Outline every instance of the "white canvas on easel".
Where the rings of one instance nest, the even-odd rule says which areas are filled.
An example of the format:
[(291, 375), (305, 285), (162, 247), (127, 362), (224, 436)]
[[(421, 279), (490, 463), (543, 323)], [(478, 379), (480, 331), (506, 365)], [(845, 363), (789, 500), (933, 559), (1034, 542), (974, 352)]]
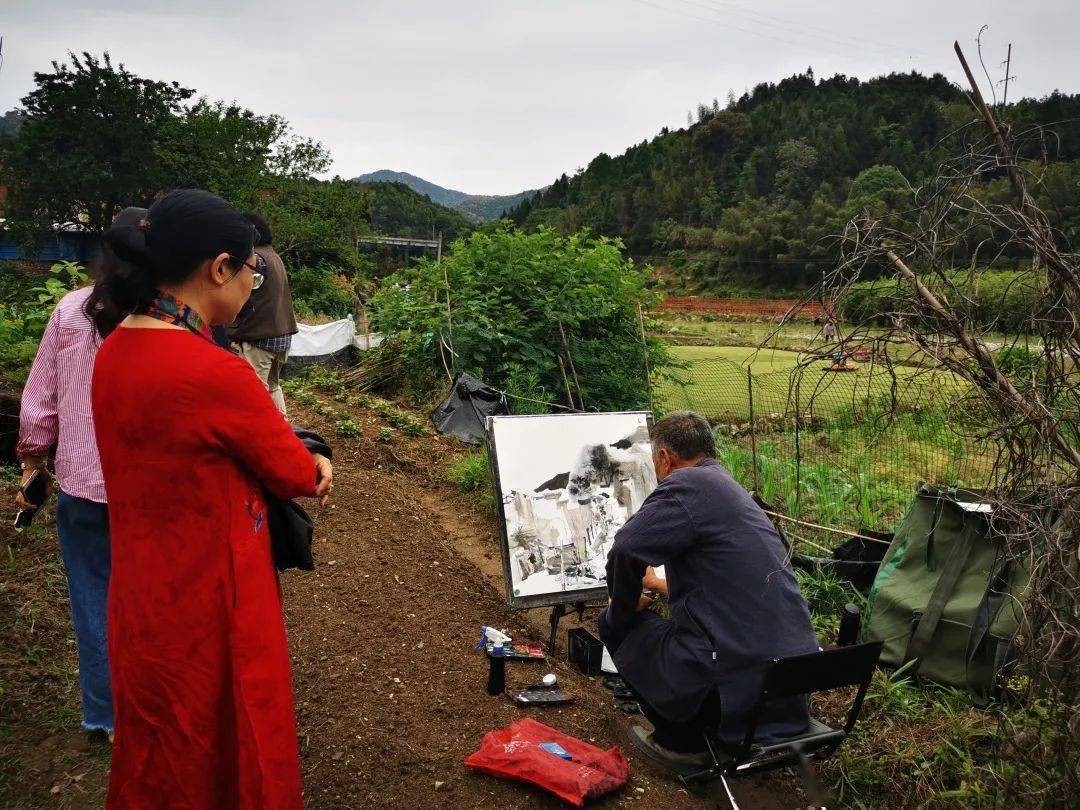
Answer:
[(649, 414), (642, 412), (490, 417), (488, 421), (488, 440), (495, 493), (503, 538), (502, 549), (508, 598), (513, 607), (526, 607), (581, 601), (606, 595), (606, 560), (617, 530), (633, 515), (656, 484), (649, 440)]

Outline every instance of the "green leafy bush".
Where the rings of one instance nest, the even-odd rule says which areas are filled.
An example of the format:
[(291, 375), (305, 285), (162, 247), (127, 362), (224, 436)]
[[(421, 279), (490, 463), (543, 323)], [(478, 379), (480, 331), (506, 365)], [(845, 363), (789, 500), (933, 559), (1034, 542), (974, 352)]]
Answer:
[[(653, 338), (643, 345), (638, 307), (648, 310), (655, 301), (646, 271), (623, 258), (621, 242), (578, 234), (565, 239), (547, 227), (528, 235), (505, 223), (455, 242), (452, 253), (439, 265), (429, 259), (386, 280), (370, 306), (379, 331), (399, 340), (403, 357), (398, 379), (438, 376), (444, 362), (454, 370), (469, 372), (510, 393), (545, 402), (566, 403), (566, 384), (575, 387), (575, 372), (586, 409), (615, 410), (644, 406), (648, 402), (645, 365), (655, 370), (668, 360), (663, 346)], [(453, 357), (442, 345), (452, 343)], [(450, 314), (446, 311), (449, 286)]]
[(288, 271), (290, 285), (297, 314), (343, 318), (350, 314), (357, 297), (351, 281), (336, 268), (325, 264), (321, 264), (313, 267), (307, 266), (290, 267)]
[(416, 417), (409, 413), (404, 411), (393, 409), (389, 409), (384, 415), (390, 425), (400, 430), (406, 435), (415, 437), (424, 435), (426, 431), (424, 423)]
[(59, 300), (72, 291), (85, 285), (88, 280), (83, 267), (75, 262), (58, 262), (52, 266), (40, 284), (34, 284), (25, 272), (12, 265), (0, 264), (0, 390), (17, 391), (24, 383), (42, 335), (52, 312)]
[(335, 422), (335, 427), (338, 433), (343, 437), (348, 438), (359, 437), (363, 435), (362, 425), (358, 422), (350, 417), (344, 417)]
[[(1038, 277), (1029, 271), (1000, 270), (975, 272), (955, 271), (949, 279), (962, 299), (956, 302), (956, 294), (947, 294), (948, 299), (966, 316), (973, 327), (994, 329), (1007, 332), (1027, 333), (1032, 331), (1032, 323), (1038, 300)], [(913, 305), (913, 291), (893, 277), (854, 283), (840, 303), (844, 320), (855, 323), (891, 325), (892, 314), (911, 311)], [(923, 276), (922, 280), (935, 292), (942, 293), (940, 281)]]

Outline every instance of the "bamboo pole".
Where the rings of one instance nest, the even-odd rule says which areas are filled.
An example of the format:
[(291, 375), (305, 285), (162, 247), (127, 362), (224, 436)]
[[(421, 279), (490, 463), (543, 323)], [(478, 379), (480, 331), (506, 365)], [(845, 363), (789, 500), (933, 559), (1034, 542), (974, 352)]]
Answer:
[(645, 374), (648, 398), (649, 409), (651, 413), (655, 413), (651, 380), (651, 374), (649, 364), (649, 357), (647, 339), (644, 325), (642, 309), (639, 302), (637, 309), (639, 318), (639, 325), (642, 339)]
[(573, 396), (563, 360), (561, 355), (556, 355), (564, 383), (569, 404), (571, 410), (578, 410), (574, 402)]
[(768, 510), (761, 510), (768, 516), (803, 526), (844, 536), (854, 538), (885, 545), (891, 545), (888, 541), (833, 527), (826, 526), (809, 522)]
[(447, 271), (445, 265), (442, 265), (444, 280), (446, 300), (446, 307), (448, 322), (448, 339), (451, 356), (451, 362), (455, 365), (456, 355), (453, 350), (452, 319), (450, 296), (450, 290)]
[(580, 410), (584, 411), (584, 406), (581, 388), (569, 344), (561, 321), (559, 321), (559, 329), (562, 341), (570, 367), (578, 397), (578, 406)]
[(756, 420), (753, 393), (753, 379), (751, 369), (747, 366), (747, 376), (751, 439), (752, 451), (752, 484), (755, 492), (760, 494), (759, 483), (759, 467), (756, 436)]

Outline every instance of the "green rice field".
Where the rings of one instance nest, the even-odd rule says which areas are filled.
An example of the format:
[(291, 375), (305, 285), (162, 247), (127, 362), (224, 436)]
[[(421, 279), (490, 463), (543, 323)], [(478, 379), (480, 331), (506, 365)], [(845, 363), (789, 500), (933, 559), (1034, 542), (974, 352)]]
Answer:
[(948, 402), (963, 390), (963, 383), (947, 371), (934, 373), (913, 367), (894, 367), (892, 373), (870, 362), (858, 363), (856, 371), (828, 372), (828, 362), (812, 359), (793, 351), (736, 346), (669, 346), (669, 351), (679, 367), (669, 370), (658, 386), (656, 396), (662, 410), (685, 409), (696, 411), (715, 421), (745, 420), (750, 417), (750, 390), (747, 371), (753, 376), (754, 416), (774, 417), (797, 412), (828, 418), (844, 410), (860, 410), (870, 403), (879, 403), (895, 395), (898, 402), (909, 408)]

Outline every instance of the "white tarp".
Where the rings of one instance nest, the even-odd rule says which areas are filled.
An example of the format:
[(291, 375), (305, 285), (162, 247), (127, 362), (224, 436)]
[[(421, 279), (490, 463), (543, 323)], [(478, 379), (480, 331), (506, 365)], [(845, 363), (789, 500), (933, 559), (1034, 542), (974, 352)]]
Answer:
[(291, 357), (321, 357), (339, 352), (350, 346), (362, 351), (379, 345), (382, 340), (381, 334), (374, 332), (365, 335), (357, 331), (353, 318), (350, 316), (344, 319), (325, 324), (313, 326), (298, 323), (298, 333), (293, 336), (290, 352)]
[(375, 332), (365, 335), (358, 332), (354, 341), (354, 345), (357, 350), (362, 351), (375, 347), (381, 344), (382, 340), (382, 334)]
[(353, 319), (350, 315), (345, 319), (314, 326), (298, 324), (298, 333), (293, 336), (290, 351), (290, 356), (303, 357), (317, 357), (333, 354), (354, 345), (356, 331)]

